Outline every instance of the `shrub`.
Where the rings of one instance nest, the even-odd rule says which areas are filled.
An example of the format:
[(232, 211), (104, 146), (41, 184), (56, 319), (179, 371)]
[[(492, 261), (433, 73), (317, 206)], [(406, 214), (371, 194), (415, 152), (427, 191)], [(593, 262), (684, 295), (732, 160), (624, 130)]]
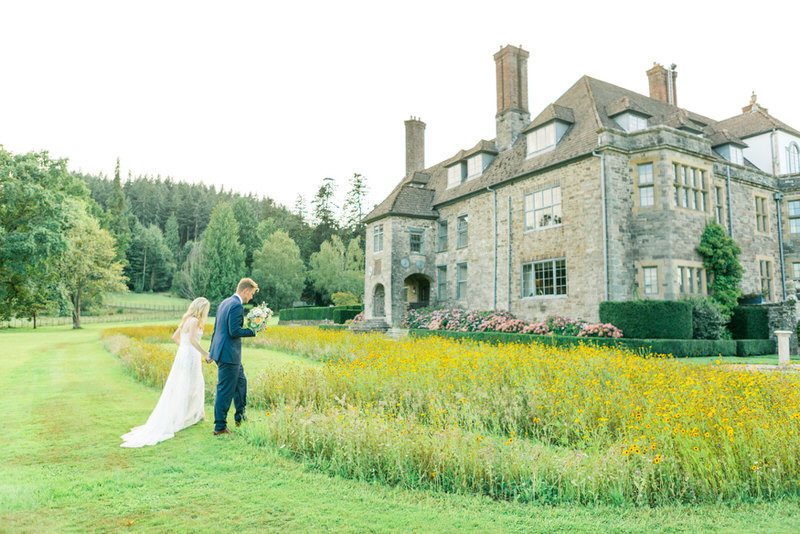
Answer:
[(692, 304), (685, 301), (648, 300), (637, 300), (635, 301), (611, 301), (601, 302), (599, 311), (601, 323), (610, 323), (621, 329), (625, 337), (641, 339), (691, 339), (693, 330), (692, 321)]
[(703, 257), (704, 265), (712, 281), (710, 289), (713, 298), (722, 306), (723, 314), (729, 317), (731, 313), (736, 306), (738, 297), (741, 296), (740, 283), (743, 270), (738, 258), (741, 252), (740, 248), (717, 222), (710, 222), (706, 226), (702, 235), (700, 244), (697, 248), (697, 252)]
[(428, 310), (409, 310), (402, 323), (403, 327), (411, 329), (415, 328), (461, 332), (491, 332), (547, 335), (549, 334), (588, 337), (622, 337), (622, 331), (610, 324), (590, 324), (578, 319), (573, 319), (557, 316), (549, 317), (546, 323), (528, 323), (515, 317), (507, 311), (480, 312), (457, 309), (430, 309)]
[(776, 341), (768, 339), (740, 339), (735, 341), (737, 345), (737, 356), (743, 357), (769, 355), (777, 353)]
[(310, 321), (323, 321), (325, 320), (334, 321), (334, 314), (336, 310), (355, 310), (357, 314), (362, 310), (362, 306), (356, 306), (326, 307), (311, 307), (284, 309), (280, 311), (279, 315), (281, 321), (297, 321), (301, 320)]
[(727, 320), (724, 314), (724, 310), (718, 302), (708, 298), (695, 298), (689, 300), (692, 304), (693, 339), (721, 339), (723, 335)]
[(769, 339), (768, 312), (767, 307), (759, 306), (740, 306), (735, 308), (728, 327), (729, 327), (734, 339)]
[(359, 299), (357, 296), (350, 292), (337, 292), (331, 296), (334, 306), (357, 306), (360, 304)]
[(348, 309), (335, 309), (333, 313), (333, 322), (338, 325), (342, 325), (351, 320), (362, 313), (360, 310)]

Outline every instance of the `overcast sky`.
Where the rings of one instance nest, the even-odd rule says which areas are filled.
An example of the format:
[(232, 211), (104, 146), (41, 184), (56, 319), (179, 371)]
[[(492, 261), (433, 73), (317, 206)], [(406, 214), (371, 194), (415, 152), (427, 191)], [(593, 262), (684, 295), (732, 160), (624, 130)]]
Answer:
[(495, 136), (496, 88), (493, 55), (504, 44), (522, 45), (529, 53), (529, 101), (532, 117), (567, 90), (583, 73), (647, 95), (646, 70), (655, 62), (678, 65), (678, 104), (716, 120), (739, 114), (754, 89), (771, 114), (800, 130), (800, 81), (797, 39), (799, 2), (665, 2), (503, 2), (375, 2), (152, 2), (0, 1), (0, 144), (14, 152), (45, 149), (55, 156), (69, 158), (71, 169), (110, 175), (119, 156), (124, 174), (152, 174), (265, 195), (291, 207), (299, 192), (309, 200), (325, 176), (336, 178), (342, 195), (354, 171), (368, 178), (370, 207), (384, 198), (404, 175), (404, 121), (412, 114), (426, 122), (426, 166)]

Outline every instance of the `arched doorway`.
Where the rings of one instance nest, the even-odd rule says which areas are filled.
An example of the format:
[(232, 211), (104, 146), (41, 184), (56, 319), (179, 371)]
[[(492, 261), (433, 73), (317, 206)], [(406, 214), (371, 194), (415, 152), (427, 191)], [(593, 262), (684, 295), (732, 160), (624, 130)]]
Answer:
[(373, 294), (373, 301), (372, 305), (374, 317), (385, 317), (385, 290), (383, 284), (377, 284), (374, 289)]
[(425, 276), (421, 274), (415, 274), (408, 277), (404, 280), (404, 297), (406, 305), (408, 309), (414, 309), (426, 307), (430, 304), (430, 280)]

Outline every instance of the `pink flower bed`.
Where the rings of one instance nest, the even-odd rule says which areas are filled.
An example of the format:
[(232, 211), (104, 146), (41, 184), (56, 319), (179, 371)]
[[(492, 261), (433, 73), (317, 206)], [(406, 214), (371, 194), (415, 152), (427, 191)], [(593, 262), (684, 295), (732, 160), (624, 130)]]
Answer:
[(465, 332), (493, 332), (541, 335), (561, 335), (583, 337), (601, 337), (622, 338), (622, 331), (611, 324), (592, 324), (581, 320), (552, 315), (545, 323), (531, 323), (515, 318), (511, 313), (503, 311), (489, 312), (470, 311), (459, 309), (418, 309), (408, 311), (402, 323), (402, 327)]

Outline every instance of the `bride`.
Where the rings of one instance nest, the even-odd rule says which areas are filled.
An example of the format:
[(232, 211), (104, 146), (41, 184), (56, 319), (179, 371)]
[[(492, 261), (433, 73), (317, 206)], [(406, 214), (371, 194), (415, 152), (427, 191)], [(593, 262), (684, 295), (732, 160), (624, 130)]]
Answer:
[(192, 302), (172, 337), (178, 347), (174, 361), (158, 402), (145, 424), (134, 428), (128, 433), (122, 436), (122, 447), (138, 447), (155, 444), (173, 437), (176, 432), (205, 419), (204, 410), (204, 381), (201, 365), (201, 356), (206, 359), (209, 353), (201, 347), (200, 342), (205, 322), (208, 316), (210, 305), (207, 299), (200, 297)]

